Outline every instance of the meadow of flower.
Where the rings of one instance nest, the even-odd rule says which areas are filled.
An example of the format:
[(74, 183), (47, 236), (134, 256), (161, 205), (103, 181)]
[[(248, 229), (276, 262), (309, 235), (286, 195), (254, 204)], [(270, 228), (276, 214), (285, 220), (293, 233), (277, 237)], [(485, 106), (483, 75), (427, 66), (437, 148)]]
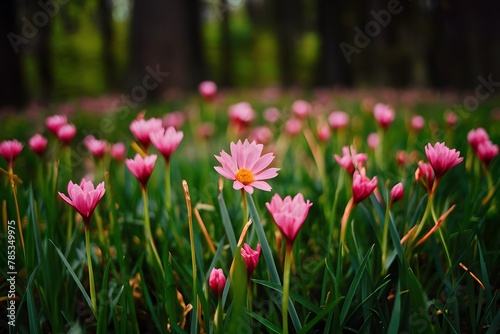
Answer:
[(81, 109), (67, 115), (50, 110), (29, 118), (15, 115), (4, 117), (0, 126), (0, 210), (2, 223), (0, 245), (1, 331), (16, 333), (167, 333), (497, 333), (500, 329), (498, 286), (500, 282), (499, 175), (498, 143), (500, 136), (498, 112), (450, 109), (448, 100), (434, 100), (420, 93), (318, 91), (308, 98), (298, 98), (295, 93), (268, 89), (258, 93), (217, 92), (215, 83), (200, 84), (200, 94), (173, 106), (153, 105), (142, 111), (93, 112)]

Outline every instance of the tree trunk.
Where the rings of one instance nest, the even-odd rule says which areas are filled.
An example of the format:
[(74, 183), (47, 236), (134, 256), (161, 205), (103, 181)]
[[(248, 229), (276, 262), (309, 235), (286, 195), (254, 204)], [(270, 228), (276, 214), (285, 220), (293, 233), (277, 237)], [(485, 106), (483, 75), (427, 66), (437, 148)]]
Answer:
[(114, 59), (113, 48), (113, 29), (112, 6), (112, 0), (99, 0), (99, 9), (100, 25), (100, 29), (102, 40), (102, 55), (104, 71), (104, 78), (106, 82), (108, 89), (114, 89), (116, 85), (116, 68)]

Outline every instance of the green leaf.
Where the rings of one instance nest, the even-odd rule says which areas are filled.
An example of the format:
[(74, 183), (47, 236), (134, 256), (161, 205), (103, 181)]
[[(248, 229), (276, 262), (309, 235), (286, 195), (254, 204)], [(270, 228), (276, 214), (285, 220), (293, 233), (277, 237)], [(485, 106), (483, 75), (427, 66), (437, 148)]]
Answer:
[(337, 299), (330, 303), (312, 319), (308, 322), (304, 326), (299, 333), (304, 333), (304, 334), (309, 332), (315, 324), (324, 319), (326, 315), (330, 313), (333, 309), (344, 297), (341, 297)]
[(281, 333), (282, 333), (281, 329), (279, 328), (275, 325), (265, 318), (256, 313), (249, 310), (247, 310), (247, 314), (261, 323), (269, 330), (272, 332), (280, 334)]
[(108, 294), (108, 283), (110, 266), (112, 262), (108, 260), (105, 270), (103, 278), (99, 300), (98, 320), (97, 327), (97, 333), (106, 333), (107, 324), (108, 324), (107, 314), (109, 302)]
[(224, 227), (229, 240), (229, 242), (233, 257), (237, 254), (236, 253), (237, 243), (234, 231), (227, 209), (222, 193), (223, 192), (219, 192), (218, 196), (218, 200), (220, 208), (221, 216)]

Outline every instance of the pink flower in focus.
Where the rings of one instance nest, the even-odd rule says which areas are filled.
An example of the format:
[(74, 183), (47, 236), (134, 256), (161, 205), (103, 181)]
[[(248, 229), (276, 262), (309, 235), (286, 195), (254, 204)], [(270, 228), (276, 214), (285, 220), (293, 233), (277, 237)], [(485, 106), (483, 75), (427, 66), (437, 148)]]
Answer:
[(247, 276), (250, 277), (256, 267), (258, 263), (261, 250), (261, 246), (259, 243), (254, 251), (249, 245), (245, 243), (241, 249), (241, 254), (244, 260), (245, 260), (247, 272)]
[(98, 203), (105, 193), (104, 182), (101, 182), (95, 189), (92, 182), (82, 179), (80, 185), (74, 183), (70, 181), (67, 188), (69, 197), (69, 199), (64, 193), (58, 192), (61, 198), (76, 209), (83, 219), (86, 227), (88, 230), (91, 217)]
[(30, 138), (29, 141), (29, 145), (30, 147), (37, 155), (42, 156), (46, 149), (47, 144), (48, 140), (40, 134), (36, 134)]
[(124, 143), (120, 142), (113, 144), (110, 151), (111, 156), (117, 161), (122, 161), (125, 159), (126, 155), (126, 148)]
[(477, 147), (477, 155), (482, 162), (486, 167), (490, 166), (494, 158), (498, 155), (499, 151), (499, 149), (498, 145), (493, 144), (490, 140), (486, 140), (486, 141), (479, 143)]
[(150, 139), (150, 134), (154, 132), (163, 128), (162, 120), (157, 118), (153, 118), (146, 120), (142, 118), (140, 119), (135, 119), (130, 125), (130, 130), (133, 135), (141, 144), (145, 149), (149, 149)]
[(291, 107), (292, 111), (296, 116), (300, 118), (304, 118), (310, 113), (311, 109), (311, 105), (307, 102), (303, 100), (298, 100), (294, 101)]
[(481, 143), (489, 140), (489, 137), (486, 131), (482, 128), (477, 128), (479, 129), (474, 129), (468, 132), (467, 139), (470, 145), (474, 152), (476, 152), (479, 144)]
[(144, 158), (140, 155), (136, 153), (134, 159), (126, 159), (125, 163), (130, 171), (139, 181), (144, 189), (145, 189), (148, 181), (151, 175), (155, 165), (157, 159), (157, 155), (151, 155)]
[(182, 131), (176, 131), (174, 127), (170, 127), (166, 129), (161, 129), (150, 134), (150, 138), (151, 142), (156, 149), (163, 155), (166, 162), (168, 163), (172, 155), (182, 140), (184, 135)]
[(354, 173), (353, 178), (352, 190), (354, 203), (359, 203), (372, 194), (377, 186), (377, 177), (375, 176), (370, 180), (366, 175), (362, 175), (357, 169)]
[(13, 164), (15, 160), (18, 156), (22, 150), (23, 146), (23, 144), (17, 140), (5, 140), (0, 143), (0, 155), (8, 162), (9, 168), (13, 168)]
[(292, 199), (290, 195), (282, 199), (277, 193), (273, 196), (270, 203), (266, 203), (266, 206), (271, 214), (275, 222), (285, 238), (287, 242), (287, 247), (291, 247), (293, 244), (296, 237), (308, 214), (309, 209), (312, 205), (309, 200), (305, 201), (304, 200), (303, 194), (299, 193)]
[(433, 146), (429, 143), (425, 148), (425, 152), (429, 162), (433, 169), (435, 174), (436, 178), (440, 178), (449, 170), (464, 160), (460, 156), (460, 152), (454, 149), (450, 149), (443, 143), (438, 142)]
[(164, 128), (173, 127), (177, 130), (181, 128), (184, 124), (185, 120), (185, 114), (181, 112), (177, 111), (175, 112), (169, 113), (164, 116), (163, 121)]
[(285, 132), (291, 136), (295, 136), (299, 134), (302, 129), (302, 122), (300, 119), (296, 118), (292, 118), (288, 120), (285, 125)]
[(367, 138), (367, 143), (370, 149), (375, 150), (379, 144), (379, 137), (377, 133), (370, 133)]
[(376, 120), (383, 129), (385, 129), (394, 121), (395, 117), (395, 113), (393, 109), (389, 106), (385, 104), (381, 103), (377, 103), (374, 107), (373, 113)]
[(351, 152), (349, 152), (349, 148), (345, 145), (342, 149), (343, 156), (341, 157), (334, 153), (334, 157), (338, 164), (347, 171), (351, 176), (354, 172), (356, 167), (361, 167), (363, 163), (365, 163), (367, 158), (365, 153), (360, 153), (358, 155), (355, 149), (354, 146), (351, 146)]
[(264, 110), (264, 114), (263, 116), (266, 121), (272, 124), (278, 121), (280, 117), (280, 112), (277, 108), (271, 107)]
[(390, 194), (390, 203), (392, 204), (403, 198), (404, 194), (404, 187), (402, 183), (400, 182), (399, 182), (391, 189)]
[(418, 161), (418, 166), (415, 172), (415, 180), (421, 184), (428, 192), (432, 191), (435, 175), (434, 171), (431, 165), (422, 161)]
[(94, 136), (90, 135), (86, 137), (85, 136), (84, 143), (88, 151), (96, 158), (101, 158), (105, 155), (107, 148), (107, 142), (103, 140), (99, 140), (94, 137)]
[(67, 117), (63, 115), (54, 115), (46, 118), (45, 123), (47, 127), (50, 131), (56, 135), (57, 135), (59, 130), (63, 125), (67, 124)]
[(275, 157), (272, 153), (268, 153), (262, 156), (263, 144), (249, 143), (247, 139), (242, 144), (240, 139), (235, 145), (232, 141), (230, 145), (231, 156), (222, 150), (220, 156), (214, 156), (222, 166), (214, 166), (215, 170), (224, 177), (234, 181), (233, 186), (235, 190), (243, 189), (252, 195), (254, 190), (253, 187), (266, 191), (270, 191), (271, 187), (265, 180), (273, 178), (277, 176), (277, 172), (280, 168), (267, 168)]
[(411, 118), (411, 126), (413, 130), (417, 132), (421, 130), (424, 126), (425, 122), (425, 120), (422, 116), (418, 115)]
[(342, 111), (334, 111), (328, 116), (328, 121), (330, 125), (333, 130), (338, 130), (344, 128), (348, 125), (349, 121), (349, 117), (347, 113)]
[(76, 127), (72, 124), (65, 124), (61, 126), (57, 132), (57, 136), (60, 141), (66, 145), (69, 145), (70, 142), (76, 134)]
[(272, 140), (273, 136), (272, 130), (265, 126), (261, 126), (256, 128), (252, 131), (251, 136), (252, 141), (254, 141), (259, 144), (266, 144), (270, 142)]
[(204, 81), (199, 84), (199, 92), (202, 97), (207, 100), (212, 100), (215, 96), (217, 92), (217, 85), (212, 81), (206, 80), (208, 81)]
[(221, 297), (225, 287), (226, 282), (226, 278), (225, 277), (222, 269), (217, 269), (213, 268), (211, 274), (210, 272), (209, 281), (209, 285), (212, 290), (217, 297)]

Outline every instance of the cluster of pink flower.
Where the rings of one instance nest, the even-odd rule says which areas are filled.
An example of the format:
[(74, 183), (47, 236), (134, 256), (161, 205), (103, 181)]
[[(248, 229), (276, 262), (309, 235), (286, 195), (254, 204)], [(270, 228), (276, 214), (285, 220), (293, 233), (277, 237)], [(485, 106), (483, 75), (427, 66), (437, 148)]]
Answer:
[(478, 128), (470, 131), (467, 136), (467, 139), (473, 151), (483, 164), (485, 168), (489, 168), (494, 158), (498, 155), (499, 151), (498, 145), (492, 143), (486, 131), (482, 128)]

